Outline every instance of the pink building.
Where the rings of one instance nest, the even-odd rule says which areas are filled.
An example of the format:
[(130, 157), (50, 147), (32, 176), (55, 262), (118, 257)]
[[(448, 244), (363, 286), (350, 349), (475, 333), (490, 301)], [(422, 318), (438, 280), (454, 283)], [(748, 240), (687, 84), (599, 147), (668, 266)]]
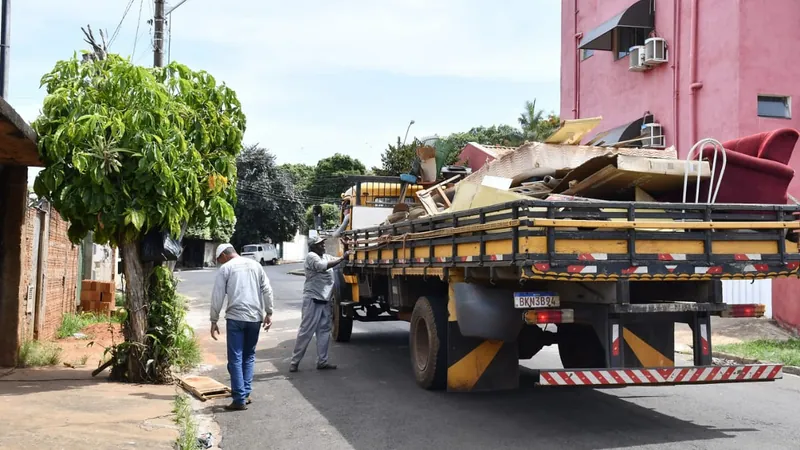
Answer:
[[(800, 0), (562, 0), (561, 83), (561, 118), (604, 117), (600, 132), (612, 130), (606, 138), (610, 141), (625, 141), (650, 120), (662, 125), (665, 146), (675, 145), (683, 158), (695, 142), (708, 136), (723, 141), (780, 128), (800, 128), (800, 65), (792, 55), (800, 41)], [(773, 316), (800, 331), (800, 294), (797, 280), (776, 280), (773, 284)], [(636, 54), (649, 38), (661, 38), (650, 41), (651, 56), (649, 65), (630, 54), (631, 47)], [(790, 194), (800, 199), (800, 176), (795, 176), (789, 187)], [(800, 167), (800, 151), (795, 151), (789, 163), (797, 171)], [(666, 50), (665, 61), (659, 63), (658, 49)], [(642, 121), (648, 112), (653, 117)]]

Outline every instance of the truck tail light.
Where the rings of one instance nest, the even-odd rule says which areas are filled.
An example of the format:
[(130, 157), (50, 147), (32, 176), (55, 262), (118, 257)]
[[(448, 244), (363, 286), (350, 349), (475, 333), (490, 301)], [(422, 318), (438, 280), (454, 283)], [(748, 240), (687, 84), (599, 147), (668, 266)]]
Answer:
[(545, 324), (574, 323), (574, 309), (542, 309), (540, 310), (529, 310), (524, 312), (523, 316), (525, 323), (530, 325)]
[(761, 304), (736, 304), (734, 305), (729, 305), (728, 310), (723, 313), (723, 317), (743, 318), (750, 317), (763, 317), (765, 313), (765, 305)]

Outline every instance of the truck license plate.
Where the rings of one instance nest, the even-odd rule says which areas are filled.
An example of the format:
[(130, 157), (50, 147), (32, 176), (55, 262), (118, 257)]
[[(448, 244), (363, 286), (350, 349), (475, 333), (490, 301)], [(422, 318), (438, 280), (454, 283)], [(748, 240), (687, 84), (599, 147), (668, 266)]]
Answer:
[(560, 299), (557, 293), (551, 292), (515, 292), (514, 294), (515, 308), (523, 309), (536, 308), (545, 308), (560, 307)]

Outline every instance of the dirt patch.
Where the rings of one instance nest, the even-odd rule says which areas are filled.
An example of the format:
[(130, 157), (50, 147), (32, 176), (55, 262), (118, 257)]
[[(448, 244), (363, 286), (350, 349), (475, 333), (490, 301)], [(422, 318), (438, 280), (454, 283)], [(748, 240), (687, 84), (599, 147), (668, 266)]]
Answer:
[(55, 342), (61, 349), (61, 360), (64, 364), (79, 367), (85, 366), (93, 368), (99, 366), (105, 358), (104, 352), (107, 348), (124, 340), (121, 331), (121, 325), (116, 323), (98, 323), (86, 327), (80, 332), (86, 336), (82, 338), (70, 337), (58, 340)]
[[(783, 341), (790, 339), (792, 334), (778, 326), (773, 322), (764, 318), (728, 318), (712, 317), (712, 345), (735, 344), (753, 340), (764, 339)], [(676, 349), (680, 346), (692, 346), (692, 331), (686, 324), (677, 324), (675, 330)]]

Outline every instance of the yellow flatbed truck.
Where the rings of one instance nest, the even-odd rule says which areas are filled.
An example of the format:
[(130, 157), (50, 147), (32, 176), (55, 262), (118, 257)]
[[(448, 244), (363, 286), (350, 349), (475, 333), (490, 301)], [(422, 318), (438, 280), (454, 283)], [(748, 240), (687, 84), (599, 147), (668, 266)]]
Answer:
[[(350, 340), (353, 321), (409, 320), (411, 365), (418, 384), (425, 389), (447, 389), (451, 391), (486, 391), (517, 388), (519, 381), (519, 360), (533, 358), (544, 346), (557, 344), (563, 368), (539, 371), (539, 384), (549, 386), (571, 385), (608, 386), (767, 381), (783, 377), (781, 364), (718, 366), (712, 364), (711, 316), (763, 317), (764, 305), (728, 305), (723, 302), (721, 279), (745, 280), (797, 276), (800, 259), (796, 235), (800, 208), (792, 206), (524, 200), (386, 225), (360, 226), (357, 217), (362, 201), (375, 193), (365, 193), (360, 182), (344, 198), (353, 205), (352, 229), (343, 234), (343, 248), (355, 251), (340, 272), (334, 298), (334, 338), (341, 343)], [(693, 331), (693, 365), (681, 367), (674, 363), (674, 324), (687, 323)]]

